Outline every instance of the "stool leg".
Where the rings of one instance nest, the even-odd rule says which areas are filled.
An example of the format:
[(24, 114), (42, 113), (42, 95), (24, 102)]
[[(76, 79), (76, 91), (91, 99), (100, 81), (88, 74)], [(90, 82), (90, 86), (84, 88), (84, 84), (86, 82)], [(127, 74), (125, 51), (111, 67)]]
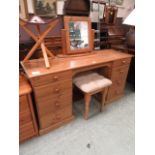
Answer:
[(105, 102), (108, 90), (108, 88), (104, 88), (104, 90), (102, 92), (102, 96), (101, 107), (101, 111), (103, 111), (105, 106)]
[(84, 97), (85, 103), (85, 108), (84, 117), (87, 121), (89, 112), (90, 105), (91, 95), (87, 94), (86, 93)]

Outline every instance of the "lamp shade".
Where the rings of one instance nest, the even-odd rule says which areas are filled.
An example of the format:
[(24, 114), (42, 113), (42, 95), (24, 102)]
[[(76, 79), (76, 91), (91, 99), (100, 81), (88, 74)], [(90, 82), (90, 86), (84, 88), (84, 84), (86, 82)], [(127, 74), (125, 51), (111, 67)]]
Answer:
[(135, 8), (125, 19), (123, 23), (124, 24), (128, 25), (135, 26)]

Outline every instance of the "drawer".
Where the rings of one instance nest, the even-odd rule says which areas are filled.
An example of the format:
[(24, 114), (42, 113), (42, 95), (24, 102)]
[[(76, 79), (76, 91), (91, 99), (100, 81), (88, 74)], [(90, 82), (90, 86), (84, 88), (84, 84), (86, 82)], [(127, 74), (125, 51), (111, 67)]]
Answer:
[(22, 95), (24, 96), (20, 96), (19, 99), (19, 111), (22, 112), (29, 109), (28, 100), (26, 95)]
[(64, 72), (52, 74), (41, 76), (35, 77), (31, 79), (31, 82), (33, 86), (39, 86), (44, 85), (50, 83), (63, 82), (61, 81), (67, 80), (71, 80), (72, 76), (71, 77), (71, 72), (69, 71), (65, 71), (67, 72)]
[(72, 116), (72, 105), (71, 105), (69, 106), (68, 106), (63, 109), (57, 111), (53, 113), (49, 113), (46, 115), (42, 117), (41, 116), (39, 121), (40, 123), (40, 127), (41, 129), (46, 128), (55, 124), (61, 122), (65, 119), (71, 116)]
[(21, 112), (19, 114), (19, 124), (22, 125), (27, 123), (31, 121), (32, 120), (31, 113), (28, 109), (27, 111)]
[(116, 67), (124, 65), (126, 65), (130, 64), (131, 58), (123, 58), (125, 59), (121, 59), (113, 62), (113, 66)]
[(62, 94), (59, 98), (57, 97), (53, 97), (52, 95), (46, 96), (43, 98), (41, 98), (37, 99), (37, 110), (40, 117), (43, 117), (41, 116), (48, 114), (46, 113), (51, 113), (56, 111), (60, 109), (62, 109), (69, 105), (72, 105), (72, 96), (71, 94), (67, 95), (66, 94)]
[(42, 86), (36, 87), (34, 89), (35, 94), (36, 98), (41, 97), (46, 97), (50, 95), (52, 95), (56, 97), (58, 97), (63, 94), (65, 94), (72, 91), (72, 85), (71, 81), (62, 81), (64, 82), (60, 82), (55, 84), (50, 84)]
[(122, 67), (118, 67), (114, 69), (113, 68), (112, 75), (112, 80), (113, 82), (116, 81), (119, 83), (126, 81), (127, 75), (128, 75), (129, 65), (127, 65)]
[(20, 126), (19, 131), (19, 136), (20, 142), (32, 137), (36, 135), (35, 128), (34, 130), (33, 122), (30, 122), (24, 125)]
[(110, 89), (109, 89), (107, 98), (108, 100), (114, 98), (123, 94), (124, 90), (124, 86), (120, 86), (122, 87), (110, 87)]

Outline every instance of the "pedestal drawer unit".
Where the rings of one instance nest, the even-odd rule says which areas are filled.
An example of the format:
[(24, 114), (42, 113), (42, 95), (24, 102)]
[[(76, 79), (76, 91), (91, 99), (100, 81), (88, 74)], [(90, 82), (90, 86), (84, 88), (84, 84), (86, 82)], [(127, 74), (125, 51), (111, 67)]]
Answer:
[(107, 103), (111, 102), (123, 96), (124, 92), (124, 88), (126, 83), (126, 79), (127, 77), (130, 64), (131, 58), (124, 58), (126, 59), (121, 59), (113, 62), (113, 65), (111, 75), (111, 79), (113, 83), (112, 86), (110, 86), (107, 97), (106, 102)]
[(38, 130), (36, 120), (34, 113), (34, 111), (31, 98), (31, 92), (32, 90), (29, 84), (23, 75), (20, 75), (19, 84), (20, 85), (19, 90), (19, 138), (20, 142), (21, 142), (30, 138), (34, 136), (38, 135)]
[(31, 81), (34, 87), (34, 93), (36, 104), (38, 117), (39, 123), (39, 133), (42, 134), (49, 132), (49, 131), (58, 127), (64, 124), (73, 119), (72, 110), (72, 76), (70, 71), (66, 71), (64, 72), (60, 72), (53, 74), (46, 75), (38, 78), (38, 77), (31, 79)]

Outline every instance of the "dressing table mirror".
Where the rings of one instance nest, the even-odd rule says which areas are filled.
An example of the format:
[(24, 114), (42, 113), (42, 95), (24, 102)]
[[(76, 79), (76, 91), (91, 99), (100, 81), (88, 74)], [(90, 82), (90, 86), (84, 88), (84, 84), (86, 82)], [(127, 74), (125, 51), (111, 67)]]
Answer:
[(89, 17), (81, 17), (69, 16), (65, 16), (64, 19), (64, 26), (66, 33), (64, 40), (66, 41), (66, 54), (75, 54), (80, 53), (91, 52), (92, 50), (92, 42), (93, 34), (91, 28), (91, 22)]

